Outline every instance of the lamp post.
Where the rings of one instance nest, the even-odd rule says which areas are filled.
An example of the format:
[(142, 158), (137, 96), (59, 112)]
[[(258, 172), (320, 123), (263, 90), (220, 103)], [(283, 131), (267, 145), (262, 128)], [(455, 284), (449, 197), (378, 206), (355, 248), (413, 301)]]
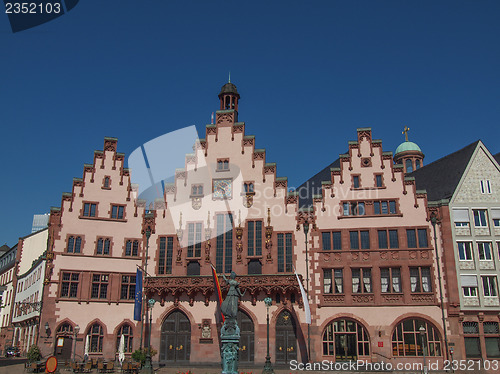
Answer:
[(74, 337), (75, 339), (73, 353), (73, 362), (75, 362), (76, 346), (76, 342), (78, 334), (80, 329), (79, 325), (76, 325), (74, 328)]
[(263, 372), (263, 374), (274, 374), (274, 372), (270, 358), (269, 345), (269, 310), (272, 304), (272, 300), (270, 297), (266, 297), (264, 300), (267, 310), (267, 352), (265, 364)]
[(437, 216), (433, 213), (431, 216), (431, 221), (433, 228), (433, 233), (435, 252), (437, 266), (440, 297), (441, 316), (442, 318), (443, 329), (445, 348), (446, 359), (449, 359), (448, 352), (449, 354), (449, 349), (447, 336), (447, 332), (444, 308), (443, 293), (441, 275), (441, 269), (437, 244), (436, 224), (438, 223)]
[(425, 374), (427, 373), (426, 366), (426, 357), (425, 340), (425, 336), (426, 330), (424, 326), (422, 326), (424, 325), (420, 326), (419, 331), (421, 339), (421, 343), (423, 354), (423, 373)]
[(145, 345), (146, 354), (146, 358), (145, 365), (141, 371), (141, 373), (148, 374), (152, 374), (154, 373), (153, 369), (151, 353), (151, 334), (152, 314), (152, 310), (155, 303), (155, 300), (151, 298), (151, 299), (148, 300), (149, 318), (148, 334), (147, 339), (147, 346)]
[[(306, 302), (308, 303), (309, 301), (309, 269), (308, 248), (308, 242), (307, 237), (309, 230), (309, 224), (307, 220), (303, 223), (303, 227), (305, 236), (305, 244), (306, 266), (306, 292), (307, 298)], [(311, 353), (310, 350), (310, 324), (308, 324), (307, 327), (308, 340), (307, 353), (308, 351), (307, 357), (307, 361), (310, 362)]]
[[(143, 338), (144, 322), (145, 316), (147, 322), (147, 303), (145, 303), (146, 299), (144, 292), (143, 293), (142, 297), (141, 314), (141, 333), (140, 346), (140, 350), (142, 350)], [(142, 232), (146, 235), (146, 253), (145, 262), (144, 273), (147, 273), (148, 255), (149, 245), (149, 241), (151, 234), (151, 229), (149, 225), (146, 230)], [(143, 274), (143, 281), (142, 283), (144, 287), (144, 281), (146, 274)]]

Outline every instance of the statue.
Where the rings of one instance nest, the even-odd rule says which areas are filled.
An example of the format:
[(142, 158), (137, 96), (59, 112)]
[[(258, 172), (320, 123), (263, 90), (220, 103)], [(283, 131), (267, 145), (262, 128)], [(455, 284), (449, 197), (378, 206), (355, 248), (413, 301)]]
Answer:
[(224, 316), (225, 320), (224, 324), (221, 330), (221, 338), (222, 346), (221, 350), (222, 370), (222, 374), (238, 374), (238, 357), (240, 334), (240, 330), (237, 323), (238, 305), (238, 301), (246, 293), (239, 290), (239, 283), (236, 279), (236, 273), (232, 271), (229, 280), (223, 275), (224, 279), (230, 288), (226, 297), (221, 304), (221, 310)]
[(239, 298), (244, 296), (246, 289), (242, 294), (238, 287), (239, 286), (239, 282), (235, 280), (236, 276), (236, 272), (232, 271), (230, 277), (229, 281), (224, 274), (223, 276), (224, 280), (229, 284), (230, 288), (226, 297), (223, 301), (221, 306), (221, 310), (226, 320), (235, 319), (237, 318), (238, 306), (238, 302)]

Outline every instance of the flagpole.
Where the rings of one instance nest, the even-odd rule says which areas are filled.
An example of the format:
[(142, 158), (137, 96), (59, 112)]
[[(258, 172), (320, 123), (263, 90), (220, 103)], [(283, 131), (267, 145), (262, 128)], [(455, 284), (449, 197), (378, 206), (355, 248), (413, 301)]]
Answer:
[[(308, 242), (307, 237), (309, 229), (309, 225), (308, 221), (303, 222), (303, 226), (305, 237), (305, 244), (306, 266), (306, 289), (307, 301), (309, 304), (309, 268), (308, 247)], [(311, 358), (311, 354), (310, 347), (311, 349), (310, 336), (310, 324), (307, 325), (308, 333), (308, 360), (306, 361), (310, 362)]]
[[(145, 260), (144, 271), (142, 275), (142, 282), (143, 290), (142, 294), (141, 317), (141, 330), (140, 349), (142, 350), (143, 341), (144, 337), (144, 322), (145, 316), (147, 312), (147, 305), (145, 305), (146, 301), (146, 296), (144, 290), (145, 279), (147, 272), (148, 257), (149, 245), (149, 239), (151, 235), (151, 230), (149, 226), (148, 227), (145, 232), (146, 238), (146, 255)], [(148, 327), (151, 328), (151, 326)]]

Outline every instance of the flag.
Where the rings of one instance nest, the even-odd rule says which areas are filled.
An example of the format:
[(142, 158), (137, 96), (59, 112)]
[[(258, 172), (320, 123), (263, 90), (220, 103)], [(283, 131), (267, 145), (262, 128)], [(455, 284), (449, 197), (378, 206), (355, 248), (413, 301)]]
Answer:
[(307, 295), (296, 271), (295, 269), (295, 273), (300, 288), (302, 299), (303, 299), (304, 309), (306, 316), (306, 323), (310, 325), (311, 323), (311, 314), (309, 305), (309, 301), (307, 297)]
[[(221, 292), (219, 280), (217, 275), (215, 267), (212, 265), (211, 264), (213, 278), (215, 287), (215, 291), (217, 296), (218, 307), (220, 308), (220, 307), (222, 303), (222, 294)], [(223, 323), (225, 320), (224, 316), (221, 311), (222, 321)]]
[(134, 310), (134, 320), (137, 321), (141, 321), (142, 319), (142, 272), (138, 269), (137, 268), (136, 277), (135, 299)]

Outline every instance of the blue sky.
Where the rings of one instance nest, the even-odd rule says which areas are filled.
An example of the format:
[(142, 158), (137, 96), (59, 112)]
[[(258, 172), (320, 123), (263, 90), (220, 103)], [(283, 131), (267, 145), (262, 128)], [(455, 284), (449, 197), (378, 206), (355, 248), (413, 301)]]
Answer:
[(428, 163), (481, 138), (493, 153), (499, 152), (500, 94), (500, 1), (234, 1), (83, 0), (66, 15), (36, 28), (13, 34), (5, 14), (0, 14), (1, 78), (0, 85), (1, 157), (4, 166), (0, 186), (3, 202), (0, 217), (0, 244), (14, 245), (18, 238), (30, 233), (33, 214), (49, 212), (50, 206), (59, 206), (62, 192), (71, 191), (72, 177), (81, 177), (84, 163), (92, 163), (94, 150), (102, 149), (104, 136), (118, 137), (118, 151), (128, 154), (146, 141), (179, 128), (195, 124), (201, 136), (212, 112), (218, 109), (218, 93), (229, 72), (241, 95), (239, 118), (246, 123), (246, 133), (255, 135), (257, 148), (267, 148), (267, 162), (278, 162), (278, 176), (288, 176), (290, 185), (297, 186), (335, 159), (346, 150), (348, 140), (355, 140), (357, 127), (372, 127), (374, 138), (382, 138), (384, 150), (394, 150), (404, 138), (401, 132), (405, 124), (411, 128), (410, 139), (420, 145)]

